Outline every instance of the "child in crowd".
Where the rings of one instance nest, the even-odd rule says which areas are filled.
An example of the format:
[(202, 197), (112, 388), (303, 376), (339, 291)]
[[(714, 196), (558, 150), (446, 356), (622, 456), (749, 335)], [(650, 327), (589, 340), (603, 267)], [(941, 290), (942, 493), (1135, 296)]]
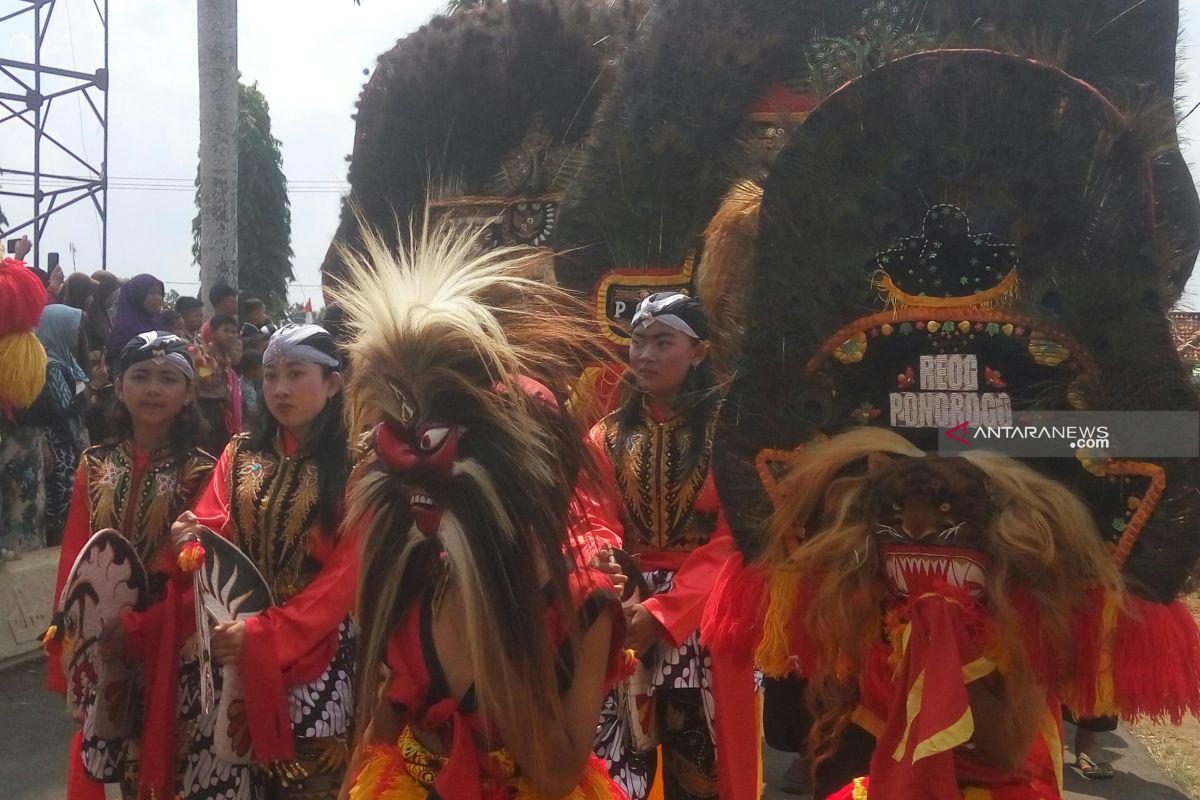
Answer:
[(172, 333), (177, 336), (186, 340), (187, 336), (186, 326), (181, 315), (176, 311), (172, 309), (164, 309), (160, 314), (160, 326), (161, 330)]
[[(214, 316), (227, 316), (236, 319), (238, 312), (238, 291), (227, 284), (222, 282), (215, 285), (209, 290), (209, 299), (214, 311)], [(213, 318), (202, 323), (200, 331), (203, 342), (210, 343), (213, 337)]]
[(174, 306), (175, 311), (182, 317), (185, 333), (184, 338), (193, 344), (199, 340), (200, 332), (204, 322), (204, 307), (202, 301), (195, 297), (183, 296), (177, 299)]
[(262, 371), (262, 351), (254, 349), (247, 349), (239, 361), (238, 369), (243, 405), (243, 424), (245, 428), (251, 429), (255, 427), (261, 411)]
[(247, 298), (242, 305), (242, 317), (243, 321), (240, 334), (245, 339), (257, 339), (263, 337), (268, 337), (277, 329), (270, 321), (264, 301), (258, 298)]
[(242, 430), (240, 387), (237, 377), (232, 368), (234, 347), (238, 340), (238, 324), (234, 317), (218, 313), (208, 323), (211, 333), (211, 341), (207, 348), (207, 356), (212, 361), (211, 370), (198, 381), (197, 391), (200, 407), (209, 428), (205, 442), (211, 452), (220, 452), (228, 442), (230, 437)]

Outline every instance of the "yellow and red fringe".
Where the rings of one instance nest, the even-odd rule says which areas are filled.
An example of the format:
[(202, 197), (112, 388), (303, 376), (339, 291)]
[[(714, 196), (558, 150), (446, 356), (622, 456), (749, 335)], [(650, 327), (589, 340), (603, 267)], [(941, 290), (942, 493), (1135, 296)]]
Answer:
[(793, 621), (799, 589), (799, 579), (794, 571), (780, 568), (769, 577), (767, 589), (767, 605), (763, 620), (762, 637), (755, 650), (755, 663), (769, 676), (783, 676), (792, 671)]

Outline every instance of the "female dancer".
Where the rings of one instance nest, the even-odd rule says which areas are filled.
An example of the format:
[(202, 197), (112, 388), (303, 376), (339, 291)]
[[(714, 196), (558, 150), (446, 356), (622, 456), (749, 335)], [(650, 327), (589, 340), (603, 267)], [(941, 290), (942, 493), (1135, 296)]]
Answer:
[(204, 525), (231, 540), (252, 559), (269, 586), (276, 605), (259, 616), (218, 626), (212, 634), (213, 656), (223, 665), (237, 667), (245, 697), (245, 720), (256, 764), (236, 765), (221, 760), (214, 753), (215, 712), (201, 715), (198, 695), (191, 692), (183, 715), (201, 720), (193, 732), (182, 783), (183, 797), (333, 798), (340, 786), (348, 752), (346, 738), (352, 722), (356, 630), (351, 618), (359, 557), (354, 536), (339, 532), (350, 451), (343, 417), (342, 364), (331, 336), (318, 325), (290, 325), (274, 334), (264, 353), (264, 398), (268, 413), (259, 432), (234, 436), (218, 461), (210, 485), (193, 512), (181, 516), (172, 533), (178, 547)]
[[(100, 784), (89, 781), (82, 771), (82, 748), (123, 747), (130, 770), (124, 778), (127, 790), (142, 784), (170, 789), (174, 769), (170, 744), (174, 739), (176, 666), (187, 631), (174, 623), (190, 609), (169, 541), (170, 526), (179, 513), (191, 506), (207, 482), (216, 459), (194, 446), (197, 420), (192, 398), (193, 368), (184, 339), (151, 331), (134, 338), (124, 346), (118, 361), (115, 390), (120, 402), (115, 423), (120, 437), (116, 442), (87, 448), (78, 464), (60, 557), (55, 597), (59, 595), (80, 550), (95, 531), (113, 527), (132, 543), (151, 576), (151, 611), (126, 618), (127, 626), (108, 630), (109, 648), (133, 657), (135, 645), (145, 666), (145, 697), (160, 698), (160, 708), (144, 708), (140, 749), (137, 742), (85, 741), (79, 732), (72, 743), (68, 785), (70, 799), (104, 795)], [(57, 657), (58, 643), (50, 643), (49, 689), (66, 692), (66, 682)], [(166, 620), (177, 636), (162, 627)]]
[[(605, 703), (595, 744), (596, 752), (607, 760), (614, 777), (634, 799), (647, 797), (656, 772), (656, 754), (646, 741), (662, 743), (664, 795), (671, 800), (717, 796), (719, 786), (757, 781), (758, 745), (724, 737), (715, 723), (716, 715), (754, 715), (753, 680), (749, 673), (717, 665), (699, 637), (700, 618), (718, 572), (732, 553), (732, 539), (722, 513), (710, 469), (713, 431), (720, 403), (716, 377), (708, 360), (709, 325), (701, 305), (680, 293), (658, 293), (642, 301), (634, 315), (630, 359), (634, 385), (620, 408), (594, 426), (589, 437), (608, 480), (609, 508), (622, 509), (621, 522), (606, 526), (625, 535), (611, 546), (629, 552), (640, 574), (626, 576), (640, 587), (640, 601), (631, 606), (626, 644), (640, 657), (655, 714), (635, 719), (614, 693)], [(723, 754), (720, 778), (717, 760), (718, 736)], [(635, 725), (646, 735), (635, 741)]]
[(571, 505), (586, 462), (579, 429), (548, 386), (563, 388), (578, 375), (591, 333), (586, 314), (569, 295), (527, 277), (542, 259), (511, 248), (479, 254), (477, 239), (426, 229), (414, 249), (394, 254), (373, 235), (366, 235), (366, 256), (345, 253), (348, 279), (336, 295), (352, 333), (352, 419), (377, 421), (349, 495), (352, 525), (363, 525), (365, 539), (359, 609), (365, 633), (360, 672), (364, 731), (343, 796), (356, 800), (440, 797), (461, 800), (564, 797), (593, 800), (625, 797), (590, 751), (601, 700), (622, 666), (622, 619), (609, 580), (584, 566), (574, 544), (588, 538), (581, 513)]

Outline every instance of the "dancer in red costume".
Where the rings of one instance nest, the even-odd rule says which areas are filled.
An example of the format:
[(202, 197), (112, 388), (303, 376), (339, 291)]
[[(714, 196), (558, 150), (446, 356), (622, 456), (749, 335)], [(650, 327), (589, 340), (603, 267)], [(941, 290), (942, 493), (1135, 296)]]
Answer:
[(593, 427), (590, 439), (605, 476), (607, 492), (602, 507), (620, 512), (606, 527), (624, 534), (609, 543), (630, 566), (629, 580), (641, 590), (637, 601), (629, 604), (626, 644), (642, 659), (641, 674), (626, 692), (608, 697), (594, 748), (608, 763), (615, 779), (635, 798), (646, 798), (657, 771), (654, 744), (662, 743), (664, 791), (670, 800), (718, 796), (721, 787), (739, 782), (757, 792), (758, 738), (743, 740), (722, 736), (724, 721), (743, 718), (756, 728), (754, 682), (751, 670), (733, 670), (715, 660), (699, 636), (699, 622), (718, 572), (734, 550), (710, 471), (713, 429), (720, 401), (716, 378), (708, 361), (709, 327), (704, 311), (694, 299), (679, 293), (658, 293), (641, 302), (634, 317), (630, 361), (634, 384), (622, 407)]
[[(170, 542), (170, 527), (178, 515), (194, 503), (209, 480), (216, 459), (195, 446), (198, 420), (193, 395), (194, 373), (186, 342), (172, 334), (149, 332), (132, 338), (119, 354), (114, 389), (120, 402), (115, 425), (121, 437), (117, 442), (85, 449), (77, 469), (60, 558), (55, 596), (60, 595), (78, 554), (95, 531), (113, 527), (131, 542), (151, 576), (151, 608), (107, 629), (101, 647), (143, 665), (142, 730), (137, 741), (86, 740), (80, 732), (73, 738), (68, 776), (69, 800), (104, 797), (103, 785), (84, 772), (85, 750), (122, 748), (127, 772), (120, 781), (126, 796), (135, 797), (144, 791), (167, 795), (175, 793), (175, 741), (179, 655), (194, 628), (189, 577), (178, 568)], [(64, 692), (68, 689), (58, 656), (62, 646), (56, 635), (47, 638), (49, 689)]]
[(544, 257), (529, 250), (499, 249), (481, 255), (478, 238), (426, 229), (411, 250), (392, 251), (368, 231), (363, 254), (343, 252), (348, 278), (335, 294), (352, 332), (351, 419), (374, 421), (366, 456), (349, 490), (349, 514), (365, 534), (359, 611), (365, 634), (360, 671), (363, 732), (343, 795), (355, 800), (417, 798), (623, 798), (590, 748), (603, 695), (624, 670), (623, 620), (610, 580), (582, 564), (590, 559), (592, 531), (581, 528), (591, 505), (577, 492), (591, 470), (577, 422), (559, 406), (562, 395), (588, 355), (591, 326), (570, 295), (527, 278)]
[[(184, 797), (260, 797), (333, 798), (339, 788), (348, 758), (347, 739), (353, 723), (354, 655), (358, 631), (351, 616), (358, 568), (358, 542), (352, 530), (341, 530), (344, 488), (349, 469), (349, 450), (342, 410), (342, 356), (331, 335), (319, 325), (289, 325), (274, 333), (264, 353), (264, 399), (268, 413), (259, 432), (234, 436), (217, 463), (211, 483), (192, 514), (184, 514), (172, 531), (177, 545), (183, 545), (202, 524), (231, 540), (253, 561), (268, 584), (275, 604), (261, 615), (217, 626), (212, 635), (213, 656), (226, 668), (237, 668), (245, 700), (243, 717), (220, 720), (215, 707), (191, 733), (183, 786)], [(217, 756), (216, 737), (230, 735), (239, 756), (249, 750), (253, 756), (236, 765)]]
[(1200, 646), (1195, 624), (1166, 608), (1127, 595), (1123, 581), (1096, 534), (1089, 510), (1069, 489), (1010, 458), (979, 452), (959, 458), (933, 458), (891, 431), (866, 427), (811, 446), (794, 460), (780, 485), (781, 502), (769, 523), (767, 551), (757, 566), (728, 565), (704, 629), (720, 648), (758, 662), (769, 675), (798, 674), (809, 679), (808, 700), (816, 718), (809, 741), (816, 761), (835, 756), (847, 729), (862, 729), (876, 739), (867, 780), (857, 780), (836, 795), (818, 785), (817, 798), (909, 798), (917, 800), (1059, 800), (1062, 786), (1061, 703), (1086, 713), (1164, 716), (1200, 711), (1196, 662)]

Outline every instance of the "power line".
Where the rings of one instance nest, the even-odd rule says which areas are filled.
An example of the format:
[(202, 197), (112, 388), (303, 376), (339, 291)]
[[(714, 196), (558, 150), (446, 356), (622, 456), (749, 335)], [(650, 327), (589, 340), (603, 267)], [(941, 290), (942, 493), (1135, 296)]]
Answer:
[[(168, 187), (176, 187), (189, 189), (194, 188), (194, 180), (178, 181), (174, 179), (148, 179), (113, 177), (109, 176), (110, 183), (119, 183), (129, 185), (150, 185)], [(347, 181), (287, 180), (289, 186), (321, 188), (328, 187), (349, 187)], [(25, 175), (12, 175), (2, 179), (7, 183), (32, 183), (32, 177)], [(45, 183), (59, 183), (70, 182), (63, 178), (43, 176), (41, 180)], [(0, 175), (4, 171), (0, 169)]]

